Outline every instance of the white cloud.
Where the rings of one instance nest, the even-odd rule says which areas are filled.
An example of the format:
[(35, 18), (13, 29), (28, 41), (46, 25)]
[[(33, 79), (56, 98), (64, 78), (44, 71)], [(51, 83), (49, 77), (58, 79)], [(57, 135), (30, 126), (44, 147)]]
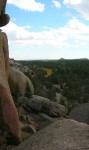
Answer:
[(60, 47), (73, 47), (77, 46), (78, 47), (82, 45), (88, 45), (89, 41), (89, 26), (86, 25), (81, 22), (75, 18), (73, 18), (68, 22), (66, 26), (54, 29), (50, 28), (46, 28), (42, 31), (40, 32), (32, 32), (27, 30), (27, 27), (21, 26), (16, 25), (15, 23), (11, 22), (5, 27), (3, 27), (3, 31), (5, 31), (7, 33), (9, 41), (9, 44), (15, 44), (25, 46), (30, 45), (28, 46), (36, 47), (36, 48), (40, 46), (47, 46), (59, 48)]
[(28, 11), (38, 11), (43, 12), (45, 7), (45, 5), (43, 3), (37, 2), (34, 0), (25, 0), (27, 1), (23, 0), (8, 0), (8, 2), (7, 0), (8, 4), (12, 4), (20, 8), (21, 9)]
[(14, 41), (17, 40), (15, 41), (23, 40), (27, 39), (29, 36), (29, 32), (24, 28), (27, 28), (27, 26), (19, 26), (14, 23), (15, 22), (11, 22), (5, 27), (2, 28), (5, 29), (6, 32), (10, 40), (10, 41)]
[(68, 7), (70, 7), (76, 9), (81, 16), (86, 19), (89, 20), (89, 0), (64, 0), (64, 4)]
[(82, 1), (80, 0), (64, 0), (64, 4), (66, 4), (70, 6), (72, 5), (76, 5), (81, 4)]
[(61, 3), (57, 0), (52, 0), (52, 1), (57, 8), (60, 8), (61, 7)]

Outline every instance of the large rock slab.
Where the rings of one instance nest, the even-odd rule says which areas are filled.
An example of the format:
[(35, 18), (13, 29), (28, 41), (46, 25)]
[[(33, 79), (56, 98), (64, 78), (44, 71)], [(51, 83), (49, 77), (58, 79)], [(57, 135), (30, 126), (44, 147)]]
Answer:
[(20, 97), (18, 100), (19, 105), (25, 105), (26, 107), (31, 109), (37, 112), (42, 112), (48, 114), (49, 116), (56, 117), (61, 117), (65, 116), (67, 112), (66, 108), (62, 105), (60, 105), (60, 104), (56, 102), (52, 102), (47, 98), (36, 95), (33, 95), (32, 98), (29, 99), (25, 97)]
[(64, 120), (57, 121), (33, 135), (28, 139), (19, 145), (18, 147), (12, 149), (15, 150), (88, 150), (89, 148), (89, 125), (88, 125), (84, 123), (80, 123), (76, 121), (67, 119), (62, 119)]
[(19, 124), (19, 120), (17, 111), (11, 95), (11, 94), (8, 82), (9, 68), (9, 59), (8, 42), (7, 37), (5, 33), (1, 32), (1, 29), (0, 32), (0, 113), (1, 117), (0, 120), (4, 121), (3, 122), (3, 126), (4, 124), (8, 130), (8, 132), (12, 135), (12, 139), (13, 138), (15, 143), (19, 143), (20, 141)]
[(1, 117), (5, 125), (11, 136), (11, 140), (12, 139), (14, 144), (18, 144), (20, 141), (20, 134), (19, 125), (19, 121), (17, 111), (13, 102), (13, 100), (12, 102), (8, 94), (6, 89), (0, 85), (0, 101), (1, 105), (0, 109), (1, 113)]
[(54, 102), (53, 102), (47, 98), (36, 95), (33, 95), (33, 96), (30, 100), (31, 103), (30, 106), (33, 110), (42, 112), (46, 113), (51, 116), (56, 117), (61, 117), (66, 115), (67, 111), (67, 110), (64, 106), (59, 104), (60, 103)]
[(89, 124), (89, 103), (84, 103), (82, 104), (81, 104), (72, 109), (73, 110), (69, 113), (68, 118), (73, 119), (77, 121), (82, 122)]

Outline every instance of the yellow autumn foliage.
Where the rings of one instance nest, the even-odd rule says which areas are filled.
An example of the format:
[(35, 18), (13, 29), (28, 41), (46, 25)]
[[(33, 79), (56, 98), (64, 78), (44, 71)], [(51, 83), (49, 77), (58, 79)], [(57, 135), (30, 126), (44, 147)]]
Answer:
[(51, 76), (53, 72), (53, 70), (49, 68), (43, 68), (41, 69), (47, 73), (47, 75), (45, 77)]

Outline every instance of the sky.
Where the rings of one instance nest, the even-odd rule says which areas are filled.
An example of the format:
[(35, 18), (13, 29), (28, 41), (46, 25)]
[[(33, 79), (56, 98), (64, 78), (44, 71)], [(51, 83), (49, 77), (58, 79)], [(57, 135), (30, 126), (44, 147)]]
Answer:
[(10, 20), (9, 24), (1, 28), (6, 33), (8, 37), (9, 51), (10, 58), (14, 58), (16, 60), (25, 60), (54, 59), (58, 59), (62, 58), (67, 59), (88, 58), (89, 58), (89, 0), (25, 0), (7, 0), (6, 13), (10, 15)]

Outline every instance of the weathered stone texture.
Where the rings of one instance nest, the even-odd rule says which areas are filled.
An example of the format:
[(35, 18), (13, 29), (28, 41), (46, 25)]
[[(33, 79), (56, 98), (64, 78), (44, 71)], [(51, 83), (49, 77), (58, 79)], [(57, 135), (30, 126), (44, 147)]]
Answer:
[(24, 96), (27, 83), (28, 83), (29, 88), (32, 95), (34, 94), (34, 89), (33, 85), (31, 81), (24, 73), (17, 69), (12, 67), (8, 68), (10, 69), (9, 72), (9, 78), (12, 82), (14, 87), (16, 84), (17, 84), (19, 88), (20, 94), (22, 96)]
[(59, 120), (51, 124), (45, 128), (41, 130), (19, 145), (18, 147), (12, 149), (15, 150), (89, 150), (89, 125), (72, 120), (68, 119), (62, 119), (64, 120)]
[(2, 116), (2, 121), (3, 119), (4, 123), (6, 126), (9, 132), (16, 141), (17, 139), (16, 143), (20, 142), (19, 141), (20, 136), (19, 133), (19, 121), (17, 111), (14, 104), (11, 94), (8, 82), (9, 68), (9, 57), (8, 44), (7, 37), (5, 33), (1, 32), (1, 29), (0, 32), (0, 112)]

